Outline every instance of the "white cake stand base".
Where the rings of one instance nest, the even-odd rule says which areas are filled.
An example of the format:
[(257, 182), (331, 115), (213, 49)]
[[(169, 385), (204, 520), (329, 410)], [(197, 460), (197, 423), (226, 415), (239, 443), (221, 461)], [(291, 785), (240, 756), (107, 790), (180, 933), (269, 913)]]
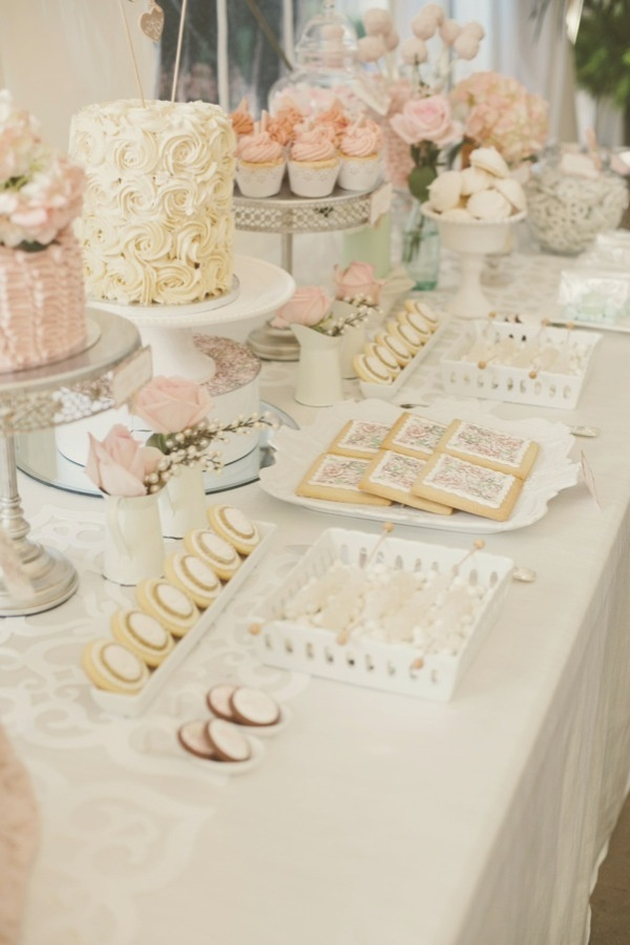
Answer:
[(525, 212), (518, 213), (504, 220), (497, 221), (467, 220), (448, 220), (431, 210), (426, 204), (422, 207), (424, 215), (438, 222), (441, 242), (443, 246), (456, 252), (461, 260), (461, 281), (455, 296), (447, 302), (445, 307), (448, 312), (461, 318), (477, 319), (486, 317), (494, 306), (482, 289), (481, 276), (486, 256), (503, 251), (510, 242), (512, 226), (525, 217)]
[(234, 262), (235, 282), (233, 290), (228, 294), (219, 298), (180, 306), (153, 305), (149, 306), (129, 305), (92, 300), (90, 306), (122, 316), (132, 321), (140, 333), (144, 345), (151, 345), (154, 375), (182, 376), (200, 383), (212, 379), (215, 369), (214, 362), (197, 348), (194, 341), (194, 331), (211, 328), (215, 334), (220, 334), (220, 328), (259, 316), (265, 316), (285, 303), (295, 292), (295, 281), (286, 271), (266, 261), (250, 257), (236, 256)]

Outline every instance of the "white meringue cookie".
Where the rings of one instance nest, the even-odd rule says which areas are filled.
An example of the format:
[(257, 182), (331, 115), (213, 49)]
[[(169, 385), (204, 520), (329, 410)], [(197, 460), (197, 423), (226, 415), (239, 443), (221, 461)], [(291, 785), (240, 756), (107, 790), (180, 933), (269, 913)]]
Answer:
[(431, 207), (437, 212), (441, 213), (458, 205), (461, 193), (461, 172), (457, 171), (445, 171), (434, 180), (429, 187), (429, 198)]
[(467, 209), (471, 216), (479, 220), (490, 221), (498, 221), (506, 219), (511, 215), (512, 208), (510, 202), (497, 190), (487, 190), (471, 195), (468, 201)]
[(509, 177), (509, 167), (501, 155), (496, 148), (492, 147), (483, 147), (473, 150), (470, 155), (470, 165), (486, 171), (492, 175), (498, 177)]
[(470, 222), (474, 220), (473, 216), (468, 211), (468, 210), (462, 207), (455, 207), (444, 212), (442, 216), (443, 219), (457, 222)]
[(512, 178), (495, 178), (493, 187), (509, 201), (515, 211), (520, 212), (526, 209), (526, 197), (524, 189), (518, 181)]
[(478, 167), (470, 166), (461, 171), (462, 184), (462, 188), (461, 192), (463, 196), (469, 196), (485, 189), (488, 189), (497, 178)]

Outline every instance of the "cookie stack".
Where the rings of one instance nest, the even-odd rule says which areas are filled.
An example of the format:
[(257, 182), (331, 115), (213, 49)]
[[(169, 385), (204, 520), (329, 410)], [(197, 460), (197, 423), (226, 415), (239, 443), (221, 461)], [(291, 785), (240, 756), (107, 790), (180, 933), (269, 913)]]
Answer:
[(386, 328), (376, 333), (375, 337), (365, 345), (363, 350), (353, 358), (353, 367), (359, 378), (368, 383), (383, 385), (391, 385), (398, 379), (402, 371), (411, 363), (413, 359), (428, 343), (439, 326), (439, 316), (428, 304), (408, 298), (401, 308), (388, 320)]
[(257, 526), (238, 509), (227, 505), (214, 505), (207, 509), (208, 527), (192, 531), (185, 536), (183, 549), (167, 558), (164, 565), (165, 577), (143, 581), (135, 587), (135, 602), (133, 606), (117, 610), (111, 618), (111, 637), (92, 641), (83, 649), (82, 666), (96, 688), (120, 694), (136, 695), (142, 691), (154, 671), (165, 661), (176, 646), (196, 625), (202, 612), (216, 602), (225, 586), (237, 572), (245, 559), (257, 546), (261, 539)]
[(459, 419), (446, 424), (404, 412), (393, 425), (363, 420), (351, 420), (341, 429), (324, 454), (318, 456), (296, 489), (296, 495), (355, 504), (388, 505), (393, 502), (439, 515), (448, 515), (460, 510), (498, 521), (508, 519), (521, 492), (523, 484), (533, 467), (540, 448), (534, 441)]

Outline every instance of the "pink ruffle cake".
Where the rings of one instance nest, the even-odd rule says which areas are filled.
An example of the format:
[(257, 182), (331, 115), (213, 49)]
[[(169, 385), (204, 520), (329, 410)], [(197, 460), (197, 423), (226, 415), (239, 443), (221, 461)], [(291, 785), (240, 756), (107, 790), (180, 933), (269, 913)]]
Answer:
[(31, 252), (0, 245), (0, 372), (5, 373), (39, 366), (61, 360), (82, 350), (86, 345), (85, 299), (83, 277), (83, 263), (80, 245), (69, 227), (59, 233), (55, 241), (42, 250)]

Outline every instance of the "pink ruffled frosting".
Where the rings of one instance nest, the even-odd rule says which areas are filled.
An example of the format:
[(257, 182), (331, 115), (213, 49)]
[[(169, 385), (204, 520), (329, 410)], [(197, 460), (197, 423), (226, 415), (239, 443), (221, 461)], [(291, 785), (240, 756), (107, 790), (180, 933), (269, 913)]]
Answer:
[(277, 164), (284, 160), (284, 154), (282, 146), (272, 138), (268, 131), (260, 131), (239, 139), (237, 147), (237, 158), (244, 162), (254, 164)]
[(325, 126), (321, 126), (300, 132), (291, 149), (291, 160), (299, 162), (318, 162), (331, 160), (337, 157), (337, 150)]
[(341, 140), (340, 151), (349, 157), (366, 157), (380, 153), (382, 146), (382, 133), (380, 128), (373, 120), (367, 120), (360, 124), (354, 124), (347, 128)]
[(232, 112), (231, 117), (233, 128), (238, 137), (240, 137), (252, 134), (254, 127), (254, 122), (249, 110), (247, 99), (243, 98), (234, 112)]

